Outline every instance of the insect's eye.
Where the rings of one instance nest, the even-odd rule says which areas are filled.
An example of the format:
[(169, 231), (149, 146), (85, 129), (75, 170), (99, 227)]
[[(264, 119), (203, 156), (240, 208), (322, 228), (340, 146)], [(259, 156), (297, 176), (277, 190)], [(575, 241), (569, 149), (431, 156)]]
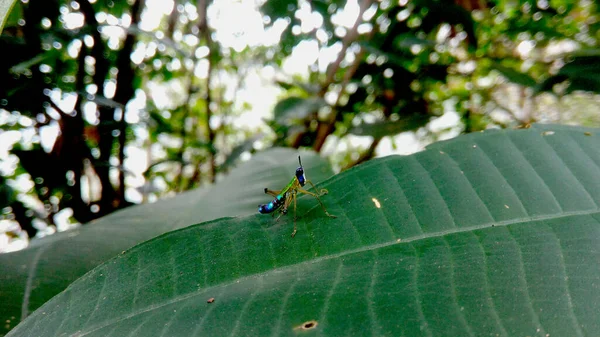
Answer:
[(300, 168), (297, 168), (296, 173), (297, 177), (299, 175), (303, 175), (304, 173), (303, 168), (299, 167)]

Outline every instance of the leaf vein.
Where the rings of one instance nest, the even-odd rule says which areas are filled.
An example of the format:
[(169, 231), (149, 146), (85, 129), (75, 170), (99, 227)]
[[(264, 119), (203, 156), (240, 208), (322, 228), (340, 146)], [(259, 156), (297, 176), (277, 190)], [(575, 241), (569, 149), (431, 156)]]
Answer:
[[(545, 215), (528, 217), (466, 227), (459, 227), (433, 233), (426, 233), (408, 238), (401, 241), (393, 241), (365, 246), (334, 254), (318, 257), (308, 261), (304, 261), (277, 268), (281, 271), (296, 268), (301, 265), (312, 264), (324, 261), (335, 259), (346, 256), (396, 245), (445, 236), (445, 235), (462, 233), (494, 227), (507, 226), (527, 222), (573, 216), (589, 215), (598, 212), (598, 210), (586, 210), (580, 211), (563, 212), (561, 215)], [(162, 303), (150, 305), (146, 308), (138, 310), (120, 318), (107, 321), (94, 328), (82, 335), (88, 334), (110, 324), (127, 319), (141, 313), (148, 312), (162, 307), (178, 301), (198, 295), (200, 293), (189, 293), (168, 300)], [(268, 271), (247, 275), (231, 281), (213, 285), (202, 290), (204, 290), (231, 285), (250, 278), (265, 275), (273, 271), (268, 269)]]

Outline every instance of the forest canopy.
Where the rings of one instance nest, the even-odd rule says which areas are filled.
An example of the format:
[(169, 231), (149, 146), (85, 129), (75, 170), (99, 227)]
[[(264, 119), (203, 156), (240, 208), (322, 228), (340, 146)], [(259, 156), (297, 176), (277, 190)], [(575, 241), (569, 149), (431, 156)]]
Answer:
[(470, 0), (330, 1), (326, 0), (238, 1), (183, 1), (21, 0), (14, 3), (0, 36), (0, 50), (4, 50), (0, 73), (0, 250), (17, 239), (25, 240), (88, 222), (125, 207), (213, 183), (249, 154), (273, 147), (309, 148), (328, 157), (338, 171), (382, 155), (413, 152), (434, 141), (491, 128), (527, 127), (534, 122), (556, 122), (598, 126), (600, 101), (600, 14), (595, 1), (488, 1)]

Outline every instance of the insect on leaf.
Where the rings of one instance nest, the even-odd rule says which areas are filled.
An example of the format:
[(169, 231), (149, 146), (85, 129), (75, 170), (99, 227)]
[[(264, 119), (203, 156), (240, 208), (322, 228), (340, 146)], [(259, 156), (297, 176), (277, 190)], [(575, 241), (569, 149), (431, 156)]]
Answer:
[(295, 335), (312, 331), (323, 336), (528, 336), (600, 336), (600, 289), (594, 281), (600, 279), (598, 251), (600, 244), (600, 138), (594, 136), (599, 130), (573, 127), (533, 125), (530, 129), (475, 133), (431, 145), (427, 150), (410, 156), (391, 156), (373, 160), (338, 174), (318, 185), (330, 191), (326, 204), (338, 219), (326, 218), (314, 198), (299, 198), (298, 236), (289, 238), (290, 224), (259, 215), (220, 219), (172, 231), (139, 245), (95, 268), (40, 308), (15, 329), (8, 336), (107, 336), (145, 336), (155, 334), (178, 336), (236, 336)]

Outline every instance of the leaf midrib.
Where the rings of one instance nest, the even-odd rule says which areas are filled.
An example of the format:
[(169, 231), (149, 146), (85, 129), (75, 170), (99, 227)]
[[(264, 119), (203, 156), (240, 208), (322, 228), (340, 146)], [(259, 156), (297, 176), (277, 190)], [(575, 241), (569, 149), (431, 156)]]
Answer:
[[(458, 234), (495, 227), (507, 226), (516, 224), (546, 220), (553, 220), (572, 216), (589, 215), (594, 213), (598, 213), (600, 209), (563, 212), (559, 214), (534, 216), (464, 227), (457, 227), (450, 229), (433, 233), (423, 233), (404, 240), (398, 239), (393, 241), (382, 243), (369, 245), (334, 254), (327, 255), (304, 261), (284, 266), (271, 269), (263, 272), (250, 274), (242, 277), (236, 278), (229, 282), (218, 283), (201, 289), (201, 290), (178, 296), (164, 302), (151, 305), (143, 309), (137, 310), (119, 318), (109, 320), (85, 332), (81, 332), (80, 336), (85, 336), (112, 324), (120, 322), (150, 311), (205, 293), (213, 289), (230, 286), (249, 279), (267, 275), (275, 271), (281, 272), (307, 264), (311, 264), (338, 258), (358, 253), (375, 250), (395, 245), (408, 243), (440, 237), (452, 234)], [(104, 264), (110, 263), (111, 259)]]

